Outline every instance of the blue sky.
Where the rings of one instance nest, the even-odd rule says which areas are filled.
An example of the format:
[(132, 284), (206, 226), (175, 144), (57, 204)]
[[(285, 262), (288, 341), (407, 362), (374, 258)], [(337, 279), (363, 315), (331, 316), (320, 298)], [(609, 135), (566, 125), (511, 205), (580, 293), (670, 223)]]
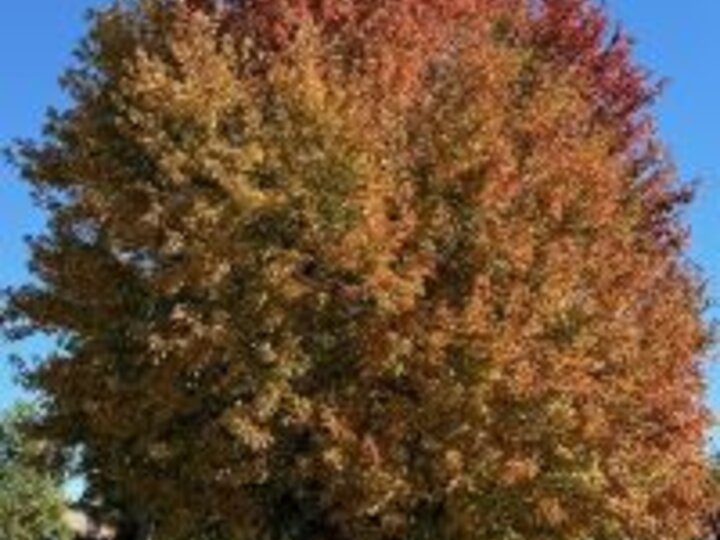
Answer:
[[(656, 108), (661, 134), (675, 157), (683, 178), (702, 180), (698, 199), (687, 214), (692, 233), (692, 256), (702, 267), (709, 282), (711, 298), (720, 299), (720, 152), (720, 34), (716, 26), (720, 18), (719, 0), (656, 1), (644, 0), (606, 0), (608, 9), (637, 39), (637, 57), (659, 75), (669, 78), (671, 84)], [(5, 144), (13, 138), (37, 135), (47, 105), (62, 105), (64, 100), (56, 81), (63, 68), (70, 63), (72, 47), (82, 35), (84, 26), (83, 14), (88, 8), (100, 5), (103, 0), (64, 0), (61, 4), (44, 0), (25, 0), (7, 3), (0, 21), (0, 130), (0, 144)], [(34, 210), (25, 190), (15, 179), (15, 172), (4, 164), (0, 166), (0, 288), (26, 279), (26, 252), (22, 239), (24, 235), (38, 231), (42, 224), (41, 216)], [(22, 394), (12, 380), (12, 371), (5, 360), (12, 351), (8, 345), (0, 343), (0, 408), (5, 407)], [(708, 368), (709, 402), (715, 410), (720, 411), (720, 365)], [(24, 345), (24, 352), (43, 348), (41, 341)]]
[[(63, 68), (72, 61), (71, 51), (84, 32), (84, 14), (88, 8), (99, 5), (97, 0), (63, 0), (62, 4), (45, 0), (24, 0), (7, 4), (0, 22), (0, 145), (4, 146), (14, 138), (36, 136), (40, 129), (46, 108), (50, 105), (60, 106), (65, 102), (56, 81)], [(41, 216), (34, 209), (24, 188), (17, 181), (14, 171), (3, 162), (0, 166), (0, 288), (23, 281), (26, 277), (27, 255), (22, 237), (39, 230), (42, 224)], [(7, 361), (8, 356), (16, 351), (25, 353), (42, 349), (42, 342), (29, 343), (20, 348), (0, 342), (0, 408), (5, 407), (22, 394), (13, 382), (12, 371)]]
[[(686, 217), (691, 229), (691, 257), (701, 266), (708, 281), (709, 295), (714, 304), (720, 302), (720, 71), (720, 34), (716, 25), (720, 18), (720, 3), (716, 0), (656, 1), (642, 0), (605, 0), (611, 12), (637, 40), (636, 57), (656, 73), (669, 79), (669, 85), (656, 107), (660, 132), (676, 161), (683, 179), (688, 180), (700, 179), (700, 188), (696, 200), (687, 213)], [(715, 413), (720, 415), (720, 361), (707, 365), (708, 400)], [(709, 316), (720, 319), (720, 305), (711, 309)], [(720, 431), (716, 430), (712, 447), (720, 447)]]

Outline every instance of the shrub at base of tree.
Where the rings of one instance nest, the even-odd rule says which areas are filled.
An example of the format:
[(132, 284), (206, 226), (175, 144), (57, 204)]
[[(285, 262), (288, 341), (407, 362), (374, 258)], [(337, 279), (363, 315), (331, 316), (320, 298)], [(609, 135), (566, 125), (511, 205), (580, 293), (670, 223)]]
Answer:
[(19, 406), (6, 413), (0, 420), (0, 540), (70, 540), (71, 532), (64, 522), (63, 518), (66, 508), (58, 480), (35, 464), (41, 445), (28, 438), (23, 432), (23, 425), (32, 416), (32, 410), (24, 406)]

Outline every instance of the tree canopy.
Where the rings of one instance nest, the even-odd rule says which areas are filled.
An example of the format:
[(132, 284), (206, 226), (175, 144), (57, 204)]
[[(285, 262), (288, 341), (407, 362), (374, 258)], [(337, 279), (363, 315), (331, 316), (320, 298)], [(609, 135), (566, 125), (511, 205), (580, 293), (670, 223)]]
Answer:
[(31, 242), (34, 281), (9, 293), (4, 311), (6, 334), (19, 338), (32, 331), (55, 334), (61, 345), (26, 374), (28, 383), (47, 397), (44, 437), (81, 447), (90, 485), (143, 508), (161, 538), (201, 534), (235, 540), (576, 540), (686, 540), (697, 532), (707, 487), (700, 363), (707, 341), (700, 282), (684, 254), (686, 234), (678, 211), (690, 198), (653, 128), (651, 104), (658, 87), (632, 59), (629, 38), (611, 30), (604, 10), (585, 0), (261, 0), (242, 2), (142, 0), (121, 2), (95, 14), (77, 64), (63, 79), (73, 105), (48, 117), (43, 139), (20, 144), (14, 156), (49, 219), (46, 231)]

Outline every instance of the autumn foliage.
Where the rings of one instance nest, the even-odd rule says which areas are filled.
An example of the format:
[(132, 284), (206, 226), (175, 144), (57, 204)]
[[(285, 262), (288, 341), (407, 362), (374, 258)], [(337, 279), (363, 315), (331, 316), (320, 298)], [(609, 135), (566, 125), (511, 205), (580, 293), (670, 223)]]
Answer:
[(656, 136), (648, 107), (658, 89), (632, 60), (628, 38), (612, 31), (603, 10), (584, 0), (253, 0), (238, 2), (147, 0), (121, 3), (96, 15), (78, 66), (63, 79), (74, 101), (68, 111), (49, 116), (43, 141), (20, 145), (16, 158), (50, 219), (46, 233), (32, 242), (35, 281), (10, 293), (5, 313), (9, 335), (38, 331), (57, 334), (60, 348), (28, 373), (28, 382), (47, 396), (46, 436), (82, 448), (89, 482), (143, 508), (167, 538), (213, 533), (228, 539), (307, 540), (571, 540), (686, 540), (696, 533), (705, 497), (706, 466), (702, 451), (705, 422), (699, 364), (707, 339), (698, 280), (683, 255), (685, 235), (677, 210), (689, 198)]

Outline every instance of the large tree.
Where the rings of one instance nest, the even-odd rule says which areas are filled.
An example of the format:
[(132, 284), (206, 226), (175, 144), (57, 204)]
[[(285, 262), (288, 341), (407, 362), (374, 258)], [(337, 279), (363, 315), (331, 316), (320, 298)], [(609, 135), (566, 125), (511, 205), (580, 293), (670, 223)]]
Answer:
[(34, 282), (10, 292), (5, 311), (7, 333), (22, 337), (28, 330), (56, 334), (61, 346), (28, 373), (28, 382), (47, 397), (45, 436), (82, 448), (90, 485), (143, 509), (160, 535), (215, 534), (222, 538), (279, 540), (502, 539), (685, 540), (696, 532), (706, 491), (700, 362), (707, 339), (698, 280), (683, 254), (686, 233), (677, 213), (688, 197), (654, 132), (649, 106), (658, 89), (632, 60), (627, 37), (609, 31), (604, 11), (585, 0), (268, 0), (225, 2), (146, 0), (119, 3), (96, 14), (77, 66), (63, 79), (74, 101), (68, 110), (50, 115), (43, 140), (21, 144), (15, 157), (49, 217), (47, 232), (31, 241)]

